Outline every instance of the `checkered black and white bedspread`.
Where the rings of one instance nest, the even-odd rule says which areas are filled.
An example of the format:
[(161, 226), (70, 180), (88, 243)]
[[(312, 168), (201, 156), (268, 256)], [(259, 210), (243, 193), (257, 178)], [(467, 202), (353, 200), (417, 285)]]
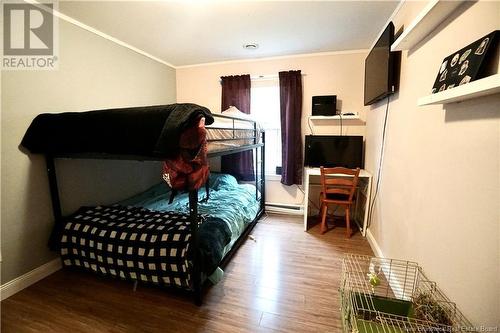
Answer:
[(186, 289), (190, 289), (190, 281), (188, 253), (191, 237), (189, 215), (179, 213), (151, 211), (143, 208), (116, 206), (83, 207), (66, 220), (61, 240), (61, 254), (64, 266), (75, 266), (104, 275), (109, 275), (129, 280), (149, 282), (161, 285), (173, 286)]

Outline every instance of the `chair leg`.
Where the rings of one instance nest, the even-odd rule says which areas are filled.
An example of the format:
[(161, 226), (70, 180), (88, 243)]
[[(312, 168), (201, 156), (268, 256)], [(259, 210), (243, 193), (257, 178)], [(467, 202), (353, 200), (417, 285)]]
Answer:
[(322, 235), (323, 234), (327, 231), (326, 216), (328, 210), (328, 206), (326, 203), (322, 203), (321, 210), (321, 227), (320, 231)]
[(352, 234), (352, 232), (350, 226), (350, 206), (347, 206), (345, 212), (346, 210), (346, 238), (350, 238)]

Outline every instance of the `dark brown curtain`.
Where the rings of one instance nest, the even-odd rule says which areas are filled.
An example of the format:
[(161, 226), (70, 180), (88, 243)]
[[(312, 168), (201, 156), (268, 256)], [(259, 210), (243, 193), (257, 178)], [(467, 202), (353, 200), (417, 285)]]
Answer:
[(279, 72), (280, 98), (281, 131), (282, 143), (282, 172), (281, 183), (287, 185), (298, 184), (302, 184), (302, 172), (303, 168), (302, 155), (302, 139), (301, 122), (302, 100), (302, 93), (301, 70), (293, 71)]
[[(236, 107), (238, 109), (243, 113), (250, 114), (250, 88), (251, 86), (250, 75), (246, 74), (247, 75), (227, 76), (221, 77), (222, 93), (222, 97), (221, 110), (223, 111), (232, 106)], [(243, 152), (224, 156), (221, 157), (221, 172), (231, 174), (239, 180), (250, 181), (254, 181), (253, 156), (253, 151), (247, 151)]]

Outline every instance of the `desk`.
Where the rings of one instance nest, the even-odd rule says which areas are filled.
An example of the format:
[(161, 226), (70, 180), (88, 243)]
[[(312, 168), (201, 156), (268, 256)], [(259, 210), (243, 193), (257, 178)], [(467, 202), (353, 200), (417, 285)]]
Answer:
[[(370, 204), (371, 190), (372, 176), (368, 171), (361, 169), (359, 174), (358, 189), (356, 195), (356, 202), (354, 206), (353, 220), (357, 223), (363, 236), (365, 236), (367, 227), (369, 208)], [(304, 190), (305, 194), (304, 205), (304, 230), (307, 231), (308, 227), (309, 199), (309, 192), (311, 185), (316, 184), (310, 182), (311, 176), (320, 176), (320, 168), (310, 168), (306, 167), (304, 170)], [(319, 202), (319, 197), (311, 199)], [(336, 175), (339, 176), (349, 176), (343, 175)]]

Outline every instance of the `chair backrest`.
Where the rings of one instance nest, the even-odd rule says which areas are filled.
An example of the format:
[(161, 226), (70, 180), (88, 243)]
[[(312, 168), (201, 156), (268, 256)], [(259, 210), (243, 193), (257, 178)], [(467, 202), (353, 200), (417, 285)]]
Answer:
[(340, 194), (347, 195), (349, 199), (347, 200), (352, 201), (357, 185), (359, 176), (360, 168), (350, 169), (342, 167), (338, 167), (328, 168), (320, 167), (321, 175), (321, 184), (323, 193), (328, 194)]

